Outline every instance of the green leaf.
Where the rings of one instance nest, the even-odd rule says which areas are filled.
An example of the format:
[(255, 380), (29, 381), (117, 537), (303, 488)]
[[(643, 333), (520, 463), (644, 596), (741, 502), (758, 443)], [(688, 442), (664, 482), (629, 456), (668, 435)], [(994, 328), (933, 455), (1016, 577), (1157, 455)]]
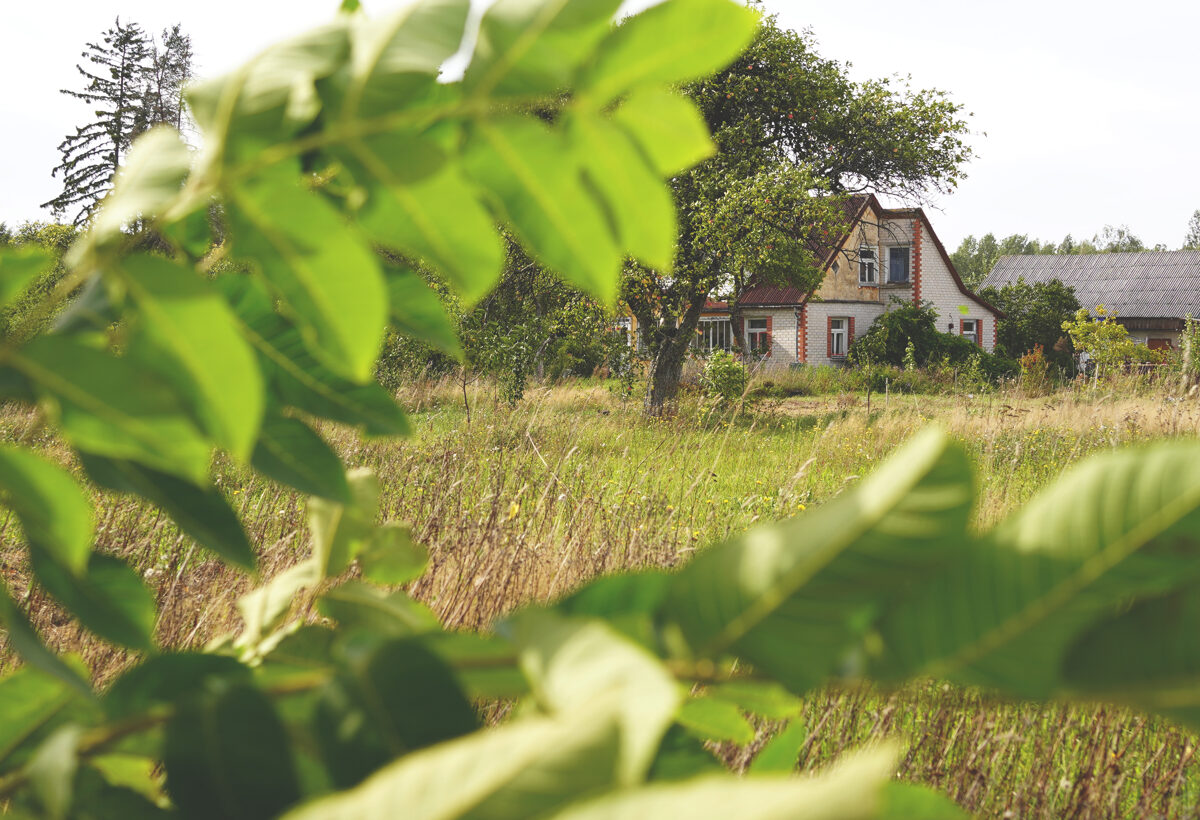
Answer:
[(61, 658), (49, 650), (41, 640), (25, 615), (11, 598), (7, 585), (0, 581), (0, 623), (5, 627), (7, 644), (29, 665), (64, 684), (69, 688), (89, 699), (95, 697), (90, 684), (80, 673)]
[(8, 674), (0, 680), (0, 770), (4, 769), (4, 762), (12, 753), (62, 711), (77, 695), (73, 688), (81, 682), (76, 676), (74, 684), (68, 685), (58, 678), (29, 665)]
[(387, 281), (393, 326), (403, 334), (430, 344), (461, 361), (463, 353), (455, 329), (435, 291), (415, 272), (392, 268), (387, 270)]
[(582, 802), (554, 815), (554, 820), (597, 820), (620, 817), (624, 820), (655, 820), (666, 817), (685, 817), (697, 820), (723, 820), (734, 816), (742, 820), (775, 820), (780, 817), (801, 820), (847, 820), (875, 818), (882, 802), (881, 798), (894, 766), (895, 753), (888, 749), (879, 749), (857, 755), (826, 773), (810, 778), (775, 777), (735, 778), (725, 775), (709, 775), (683, 781), (655, 784), (624, 790)]
[(0, 501), (15, 513), (32, 550), (45, 550), (72, 572), (81, 573), (86, 568), (92, 545), (93, 513), (90, 501), (68, 472), (26, 450), (0, 445)]
[(580, 80), (581, 89), (605, 103), (643, 83), (676, 84), (703, 78), (723, 68), (736, 58), (753, 37), (759, 25), (760, 15), (746, 6), (727, 0), (668, 0), (624, 21), (598, 47), (594, 63), (585, 70)]
[(80, 459), (89, 478), (98, 485), (109, 490), (136, 494), (164, 510), (183, 531), (200, 545), (229, 562), (247, 569), (253, 569), (256, 563), (253, 549), (239, 520), (222, 493), (211, 485), (201, 486), (165, 473), (145, 467), (132, 461), (111, 459), (80, 452)]
[(327, 686), (317, 711), (317, 733), (322, 745), (322, 755), (339, 789), (355, 785), (370, 773), (395, 758), (424, 747), (466, 735), (479, 728), (475, 712), (458, 685), (455, 675), (438, 656), (415, 640), (399, 639), (381, 643), (371, 639), (345, 648), (341, 674)]
[(538, 702), (551, 712), (565, 714), (582, 709), (586, 703), (611, 697), (621, 729), (620, 779), (623, 784), (639, 783), (651, 765), (660, 742), (682, 700), (675, 680), (658, 659), (602, 622), (564, 617), (550, 611), (530, 610), (511, 617), (503, 626), (521, 652), (521, 664)]
[(542, 262), (571, 282), (609, 303), (616, 297), (621, 256), (603, 212), (590, 192), (584, 187), (579, 162), (561, 135), (533, 117), (513, 117), (477, 123), (471, 132), (466, 149), (466, 166), (473, 179), (490, 193), (521, 240)]
[(326, 820), (331, 817), (359, 820), (392, 820), (401, 805), (407, 818), (445, 818), (467, 816), (486, 818), (541, 816), (587, 793), (612, 785), (617, 756), (617, 729), (609, 713), (599, 708), (585, 709), (566, 720), (527, 719), (442, 744), (411, 754), (377, 772), (357, 787), (312, 802), (286, 814), (284, 820)]
[(437, 171), (413, 180), (402, 178), (394, 169), (398, 162), (411, 163), (411, 158), (402, 154), (394, 159), (377, 141), (356, 146), (356, 155), (369, 174), (383, 183), (372, 188), (367, 202), (359, 216), (359, 224), (372, 239), (399, 252), (413, 256), (440, 272), (468, 304), (474, 303), (494, 286), (501, 274), (504, 258), (504, 249), (491, 216), (479, 201), (477, 192), (463, 177), (462, 172), (455, 164), (442, 162)]
[(772, 737), (755, 757), (748, 770), (751, 775), (770, 774), (789, 774), (795, 771), (800, 753), (808, 739), (807, 728), (802, 721), (793, 720), (788, 726)]
[(50, 269), (55, 263), (54, 256), (47, 249), (34, 245), (23, 245), (15, 248), (0, 248), (0, 307), (6, 306), (22, 294), (36, 278)]
[(351, 27), (352, 50), (350, 75), (342, 92), (342, 102), (337, 117), (341, 122), (352, 122), (360, 118), (393, 111), (417, 92), (426, 88), (434, 81), (443, 62), (457, 51), (462, 40), (470, 4), (468, 0), (418, 0), (382, 18), (360, 17)]
[(31, 556), (31, 565), (35, 575), (46, 591), (74, 615), (82, 625), (100, 637), (131, 649), (148, 650), (153, 647), (153, 633), (157, 614), (154, 595), (146, 586), (138, 573), (118, 558), (98, 553), (91, 553), (85, 574), (78, 577), (47, 554), (35, 551)]
[(436, 632), (423, 636), (425, 643), (453, 668), (461, 686), (474, 699), (521, 698), (529, 693), (529, 684), (519, 667), (515, 648), (508, 642), (495, 637), (466, 632)]
[(184, 818), (270, 818), (298, 800), (300, 793), (287, 734), (269, 698), (250, 685), (212, 681), (206, 691), (178, 707), (166, 728), (163, 756), (168, 794)]
[(803, 704), (799, 699), (777, 683), (767, 681), (735, 680), (722, 684), (709, 687), (707, 693), (710, 698), (726, 701), (737, 705), (740, 709), (770, 720), (782, 720), (794, 717), (800, 714)]
[(968, 683), (998, 687), (1020, 695), (1045, 696), (1060, 685), (1059, 672), (1066, 649), (1082, 632), (1134, 598), (1161, 595), (1200, 577), (1200, 444), (1173, 442), (1149, 447), (1128, 449), (1093, 457), (1072, 468), (982, 540), (958, 552), (957, 559), (914, 594), (897, 603), (881, 621), (885, 653), (878, 664), (882, 673), (893, 677), (926, 674)]
[(78, 750), (83, 728), (73, 723), (61, 727), (42, 743), (31, 759), (26, 769), (33, 793), (43, 809), (45, 817), (51, 820), (61, 820), (69, 815), (74, 796), (74, 781), (79, 762)]
[(389, 593), (364, 583), (351, 581), (330, 590), (321, 597), (319, 605), (321, 613), (335, 620), (344, 629), (360, 629), (372, 635), (401, 637), (439, 629), (440, 625), (436, 617), (426, 606), (414, 600), (402, 592)]
[(146, 334), (143, 361), (152, 354), (151, 364), (162, 374), (180, 373), (182, 386), (197, 408), (197, 414), (213, 438), (241, 460), (250, 456), (264, 408), (264, 386), (254, 353), (239, 332), (233, 315), (219, 293), (190, 269), (156, 256), (137, 255), (125, 259), (116, 269), (138, 309), (138, 317)]
[(324, 439), (300, 420), (271, 413), (264, 420), (251, 463), (256, 470), (272, 479), (306, 494), (317, 496), (341, 503), (349, 502), (350, 492), (341, 460)]
[(239, 185), (230, 195), (228, 206), (232, 246), (238, 259), (253, 263), (281, 299), (286, 313), (296, 323), (307, 346), (328, 367), (340, 375), (359, 382), (369, 380), (382, 340), (387, 318), (387, 295), (378, 260), (335, 210), (300, 183), (298, 167), (287, 162)]
[(668, 729), (661, 742), (646, 780), (653, 782), (686, 780), (701, 775), (720, 773), (727, 771), (721, 762), (706, 748), (701, 740), (678, 724), (674, 724)]
[(713, 155), (715, 148), (710, 138), (707, 127), (698, 109), (690, 100), (664, 89), (646, 88), (631, 93), (613, 115), (613, 120), (631, 135), (660, 175), (670, 177)]
[(464, 77), (464, 88), (476, 97), (483, 98), (512, 94), (524, 96), (558, 92), (568, 86), (575, 68), (586, 60), (596, 45), (611, 28), (612, 19), (621, 4), (620, 0), (499, 0), (490, 6), (482, 19), (474, 53)]
[(396, 585), (408, 583), (423, 574), (428, 564), (428, 551), (422, 546), (413, 542), (408, 528), (394, 523), (390, 523), (376, 529), (358, 558), (364, 577), (377, 584)]
[(374, 531), (379, 502), (379, 482), (370, 471), (360, 468), (350, 472), (347, 478), (350, 488), (350, 503), (341, 504), (321, 498), (311, 498), (309, 505), (309, 525), (313, 543), (313, 554), (323, 577), (338, 575), (346, 569), (368, 542)]
[(175, 129), (165, 125), (158, 125), (141, 134), (134, 140), (115, 178), (112, 192), (105, 197), (83, 244), (123, 240), (126, 236), (123, 228), (139, 219), (146, 219), (159, 215), (178, 194), (191, 168), (192, 152)]
[(175, 703), (203, 693), (212, 680), (250, 681), (250, 669), (231, 657), (212, 654), (181, 652), (154, 656), (123, 672), (107, 689), (102, 699), (104, 710), (113, 720), (122, 720), (144, 713), (152, 707)]
[(80, 449), (114, 458), (131, 459), (166, 472), (201, 482), (207, 477), (210, 448), (197, 429), (175, 391), (167, 383), (147, 369), (94, 349), (74, 338), (48, 334), (37, 338), (11, 358), (13, 365), (33, 381), (47, 409), (67, 438)]
[(148, 801), (157, 802), (162, 801), (163, 797), (156, 773), (158, 769), (158, 762), (152, 758), (130, 754), (105, 754), (91, 757), (86, 761), (89, 767), (96, 770), (108, 784), (135, 792)]
[(281, 622), (288, 613), (296, 594), (302, 589), (314, 590), (325, 576), (318, 561), (314, 558), (309, 558), (281, 572), (261, 586), (242, 596), (236, 604), (244, 622), (243, 630), (234, 646), (244, 648), (253, 654), (259, 651), (264, 640)]
[(804, 517), (759, 528), (700, 554), (675, 577), (663, 616), (677, 623), (696, 657), (715, 659), (727, 654), (738, 655), (798, 693), (819, 684), (866, 632), (881, 601), (904, 596), (962, 547), (973, 494), (967, 454), (934, 427), (915, 436), (863, 481)]
[(905, 820), (918, 817), (924, 820), (969, 820), (972, 816), (948, 797), (928, 787), (912, 783), (890, 782), (882, 790), (882, 806), (876, 816), (881, 820)]
[(732, 702), (704, 697), (697, 697), (686, 700), (678, 712), (677, 721), (701, 739), (718, 742), (729, 741), (742, 745), (748, 744), (754, 739), (755, 731), (737, 706)]
[(362, 425), (368, 435), (406, 435), (410, 430), (403, 413), (393, 399), (376, 383), (356, 384), (336, 375), (317, 362), (305, 345), (298, 330), (273, 311), (270, 300), (260, 283), (248, 276), (234, 275), (218, 278), (218, 285), (230, 301), (242, 322), (243, 333), (258, 352), (263, 371), (269, 378), (273, 394), (283, 404), (314, 415), (351, 425)]
[(623, 249), (652, 268), (668, 273), (673, 267), (678, 229), (674, 203), (666, 186), (648, 166), (639, 149), (622, 129), (605, 118), (583, 111), (573, 111), (567, 122), (567, 133), (582, 157), (587, 178), (593, 187), (605, 197)]

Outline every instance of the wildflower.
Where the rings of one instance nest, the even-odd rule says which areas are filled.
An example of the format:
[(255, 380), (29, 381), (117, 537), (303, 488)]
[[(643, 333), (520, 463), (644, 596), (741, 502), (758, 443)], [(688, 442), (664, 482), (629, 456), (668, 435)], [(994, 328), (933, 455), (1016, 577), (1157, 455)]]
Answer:
[(520, 508), (519, 504), (514, 500), (510, 505), (507, 516), (506, 520), (511, 521), (519, 512)]

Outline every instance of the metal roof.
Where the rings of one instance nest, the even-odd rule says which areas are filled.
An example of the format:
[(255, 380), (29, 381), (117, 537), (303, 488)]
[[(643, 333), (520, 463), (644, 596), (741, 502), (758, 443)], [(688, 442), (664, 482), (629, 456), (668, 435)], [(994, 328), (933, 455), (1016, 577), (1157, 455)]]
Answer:
[(1029, 284), (1057, 279), (1073, 288), (1082, 307), (1093, 309), (1100, 304), (1124, 318), (1183, 317), (1189, 314), (1200, 318), (1200, 250), (1149, 252), (1006, 256), (1001, 258), (981, 287), (1001, 287), (1022, 278)]

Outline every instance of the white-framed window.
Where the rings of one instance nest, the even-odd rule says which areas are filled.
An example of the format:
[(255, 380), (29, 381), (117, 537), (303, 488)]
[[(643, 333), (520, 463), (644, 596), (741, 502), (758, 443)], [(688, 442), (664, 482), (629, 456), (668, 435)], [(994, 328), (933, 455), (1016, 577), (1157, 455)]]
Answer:
[(859, 250), (859, 285), (875, 285), (877, 282), (876, 270), (877, 272), (877, 262), (875, 250), (863, 245)]
[(722, 317), (701, 317), (692, 346), (694, 350), (706, 353), (716, 350), (730, 351), (732, 344), (732, 332), (730, 319)]
[(847, 355), (848, 343), (848, 328), (849, 322), (847, 318), (831, 318), (829, 324), (829, 349), (831, 357), (844, 357)]
[(764, 318), (746, 318), (746, 332), (747, 344), (750, 352), (762, 354), (769, 352), (770, 342), (769, 336), (768, 319)]
[(972, 343), (979, 344), (979, 323), (977, 319), (963, 319), (961, 322), (961, 335), (971, 341)]
[(906, 247), (889, 247), (888, 252), (888, 283), (901, 284), (910, 282), (910, 249)]

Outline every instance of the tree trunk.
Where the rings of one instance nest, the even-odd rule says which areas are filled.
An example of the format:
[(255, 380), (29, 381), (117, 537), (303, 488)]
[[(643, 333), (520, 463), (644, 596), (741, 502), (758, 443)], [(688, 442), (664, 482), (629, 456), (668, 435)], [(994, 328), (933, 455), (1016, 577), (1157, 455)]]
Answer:
[(662, 415), (666, 404), (676, 395), (682, 374), (682, 367), (689, 344), (694, 334), (707, 297), (707, 292), (693, 297), (688, 309), (681, 318), (679, 325), (670, 336), (662, 341), (651, 365), (650, 382), (646, 397), (645, 408), (647, 415), (654, 416)]

